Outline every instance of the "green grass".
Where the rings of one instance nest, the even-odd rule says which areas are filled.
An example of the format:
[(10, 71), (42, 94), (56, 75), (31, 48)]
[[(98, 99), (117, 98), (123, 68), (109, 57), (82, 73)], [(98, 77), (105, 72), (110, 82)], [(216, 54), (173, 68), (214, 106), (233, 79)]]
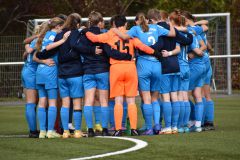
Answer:
[[(215, 99), (216, 111), (215, 117), (216, 131), (196, 133), (172, 135), (152, 136), (148, 136), (134, 137), (148, 142), (148, 146), (141, 150), (125, 154), (103, 158), (102, 159), (124, 160), (135, 159), (147, 160), (150, 159), (168, 159), (172, 160), (183, 159), (187, 160), (188, 159), (206, 160), (211, 159), (240, 159), (240, 97), (227, 97), (225, 98), (219, 98)], [(0, 159), (10, 160), (11, 159), (45, 159), (45, 160), (49, 159), (53, 160), (58, 159), (66, 159), (94, 155), (128, 148), (134, 145), (133, 143), (125, 141), (108, 139), (92, 138), (72, 139), (46, 139), (42, 140), (38, 139), (20, 138), (0, 138)], [(0, 135), (6, 135), (27, 134), (27, 126), (24, 117), (24, 107), (18, 106), (20, 107), (0, 107)], [(139, 126), (142, 122), (142, 118), (139, 115)]]

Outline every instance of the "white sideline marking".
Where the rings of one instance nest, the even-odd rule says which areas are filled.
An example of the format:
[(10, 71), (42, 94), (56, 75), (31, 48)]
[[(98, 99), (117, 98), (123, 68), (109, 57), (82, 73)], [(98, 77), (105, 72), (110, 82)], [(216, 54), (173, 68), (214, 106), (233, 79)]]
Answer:
[(27, 138), (29, 136), (27, 135), (0, 135), (0, 138)]
[[(138, 150), (139, 150), (147, 146), (148, 144), (147, 142), (137, 139), (125, 137), (110, 137), (112, 136), (107, 137), (97, 136), (97, 138), (104, 138), (117, 139), (129, 141), (134, 142), (136, 145), (130, 148), (118, 151), (106, 153), (105, 154), (101, 154), (92, 156), (77, 158), (69, 159), (72, 160), (85, 160), (99, 158), (110, 156), (122, 154), (135, 151)], [(26, 138), (29, 136), (27, 135), (0, 135), (0, 138)]]
[(85, 160), (99, 158), (110, 156), (122, 154), (135, 151), (138, 150), (139, 150), (147, 146), (148, 144), (147, 142), (140, 140), (132, 138), (124, 137), (104, 137), (98, 136), (98, 138), (106, 138), (117, 139), (130, 141), (135, 143), (136, 145), (130, 148), (118, 151), (106, 153), (104, 154), (96, 155), (87, 157), (77, 158), (69, 159), (72, 160)]

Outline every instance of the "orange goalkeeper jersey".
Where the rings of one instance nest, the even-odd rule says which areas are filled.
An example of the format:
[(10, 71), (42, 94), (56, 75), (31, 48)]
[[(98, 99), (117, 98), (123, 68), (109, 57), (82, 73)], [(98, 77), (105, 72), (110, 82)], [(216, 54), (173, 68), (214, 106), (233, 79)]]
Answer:
[[(87, 32), (86, 34), (87, 38), (93, 42), (105, 43), (109, 44), (112, 48), (117, 50), (123, 53), (128, 53), (134, 56), (134, 48), (139, 49), (144, 52), (148, 54), (153, 54), (154, 52), (154, 50), (150, 47), (142, 43), (139, 39), (135, 38), (127, 40), (123, 40), (111, 30), (110, 30), (107, 32), (102, 34), (96, 35), (90, 32)], [(117, 60), (112, 58), (110, 58), (110, 64), (123, 63), (136, 63), (133, 61)], [(125, 34), (127, 31), (126, 29), (122, 28), (118, 29)]]

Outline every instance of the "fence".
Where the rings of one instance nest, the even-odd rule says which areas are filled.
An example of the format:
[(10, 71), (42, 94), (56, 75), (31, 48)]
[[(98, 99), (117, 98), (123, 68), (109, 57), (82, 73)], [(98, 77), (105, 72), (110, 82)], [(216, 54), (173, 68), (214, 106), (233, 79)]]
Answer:
[[(23, 41), (26, 36), (1, 36), (0, 39), (0, 97), (16, 97), (22, 94), (22, 90), (21, 83), (22, 55), (24, 50)], [(228, 81), (227, 64), (228, 58), (211, 58), (211, 61), (213, 69), (213, 81), (212, 85), (213, 91), (221, 92), (226, 93), (228, 92)], [(226, 26), (216, 23), (216, 25), (212, 25), (209, 30), (208, 35), (208, 39), (210, 43), (211, 43), (215, 50), (214, 55), (226, 55), (228, 54), (226, 49), (227, 47), (226, 41), (227, 37)], [(233, 91), (240, 90), (240, 57), (236, 58), (231, 58), (231, 71), (232, 87)], [(233, 28), (231, 33), (231, 54), (233, 55), (240, 54), (240, 28)], [(20, 62), (19, 64), (9, 65), (1, 65), (2, 62)]]
[[(22, 93), (21, 80), (21, 73), (22, 65), (8, 65), (6, 66), (0, 66), (0, 97), (16, 97), (20, 94)], [(18, 62), (22, 61), (22, 55), (24, 51), (24, 47), (23, 42), (25, 36), (0, 36), (0, 62), (14, 62), (18, 61)]]

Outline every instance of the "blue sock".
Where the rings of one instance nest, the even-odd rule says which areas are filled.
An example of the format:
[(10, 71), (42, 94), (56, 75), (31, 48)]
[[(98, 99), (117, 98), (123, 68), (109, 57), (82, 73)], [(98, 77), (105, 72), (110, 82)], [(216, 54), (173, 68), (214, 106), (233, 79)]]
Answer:
[(123, 103), (123, 116), (122, 123), (122, 127), (126, 127), (127, 111), (127, 103), (125, 100)]
[(145, 122), (147, 130), (152, 129), (152, 125), (153, 111), (152, 104), (143, 104), (143, 109), (145, 120)]
[(178, 123), (179, 116), (180, 112), (180, 104), (177, 100), (176, 102), (172, 102), (172, 127), (177, 127)]
[(54, 130), (54, 127), (57, 115), (57, 108), (54, 106), (50, 106), (48, 109), (48, 130)]
[(101, 124), (101, 116), (102, 118), (101, 111), (101, 106), (94, 106), (93, 109), (95, 120), (95, 124)]
[[(201, 127), (201, 123), (203, 114), (203, 103), (201, 102), (197, 102), (195, 105), (195, 113), (196, 123), (196, 127)], [(200, 121), (200, 125), (199, 123)]]
[(93, 128), (93, 122), (92, 117), (93, 107), (91, 106), (85, 106), (84, 109), (84, 114), (86, 122), (88, 128)]
[(38, 113), (39, 126), (41, 131), (46, 131), (46, 114), (47, 116), (46, 110), (47, 109), (38, 107), (38, 111), (37, 115)]
[(183, 122), (185, 128), (188, 124), (190, 117), (191, 108), (190, 105), (189, 101), (186, 102), (185, 100), (184, 104), (185, 108), (185, 112)]
[(206, 101), (206, 106), (207, 106), (206, 110), (207, 108), (206, 113), (206, 121), (209, 122), (213, 122), (214, 120), (214, 102), (212, 101)]
[(145, 120), (145, 116), (143, 106), (144, 102), (141, 100), (140, 106), (143, 117), (144, 121)]
[(81, 130), (82, 116), (82, 110), (74, 110), (73, 115), (75, 127), (76, 130)]
[(178, 128), (182, 128), (184, 126), (183, 122), (185, 113), (185, 105), (183, 101), (179, 101), (180, 106), (180, 110), (178, 122)]
[(36, 112), (35, 110), (36, 104), (32, 103), (27, 103), (25, 107), (26, 107), (25, 111), (28, 124), (30, 131), (36, 131), (37, 126), (36, 125)]
[(69, 130), (68, 126), (69, 120), (69, 111), (70, 109), (66, 107), (63, 107), (62, 105), (60, 112), (61, 120), (63, 129), (65, 130)]
[(109, 118), (109, 114), (110, 112), (109, 107), (101, 107), (102, 122), (102, 128), (108, 128)]
[(206, 98), (204, 97), (202, 98), (203, 106), (203, 113), (202, 120), (201, 124), (204, 124), (206, 113), (206, 109), (207, 105), (206, 104)]
[(109, 119), (111, 129), (113, 127), (115, 127), (114, 116), (114, 109), (115, 101), (111, 100), (109, 102), (109, 110), (110, 114), (109, 112)]
[(165, 123), (165, 127), (171, 127), (171, 123), (172, 109), (171, 102), (162, 102), (163, 112), (164, 119)]
[(195, 116), (195, 104), (191, 101), (189, 101), (190, 105), (190, 110), (191, 108), (190, 115), (190, 120), (193, 121), (196, 119)]
[(154, 101), (153, 103), (152, 101), (153, 113), (154, 125), (158, 125), (160, 121), (160, 106), (158, 102), (159, 101)]

